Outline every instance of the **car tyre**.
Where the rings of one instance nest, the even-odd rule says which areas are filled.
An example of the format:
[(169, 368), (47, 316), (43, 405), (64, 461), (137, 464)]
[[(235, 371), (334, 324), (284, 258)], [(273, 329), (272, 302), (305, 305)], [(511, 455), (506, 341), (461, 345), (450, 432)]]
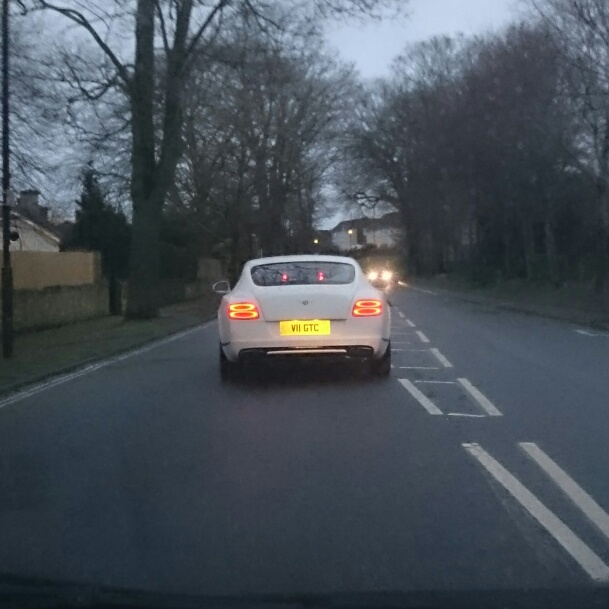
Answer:
[(390, 376), (391, 370), (391, 344), (389, 343), (385, 352), (383, 356), (377, 360), (373, 360), (371, 363), (371, 372), (374, 377), (381, 378), (386, 378)]
[(221, 346), (220, 345), (219, 351), (219, 355), (220, 375), (222, 382), (229, 382), (236, 381), (240, 377), (241, 367), (239, 363), (234, 363), (229, 360), (226, 356)]

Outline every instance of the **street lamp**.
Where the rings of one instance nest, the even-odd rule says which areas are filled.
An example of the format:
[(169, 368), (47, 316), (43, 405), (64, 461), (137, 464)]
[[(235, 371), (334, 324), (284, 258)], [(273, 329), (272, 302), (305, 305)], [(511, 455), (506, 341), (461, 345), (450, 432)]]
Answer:
[(352, 241), (353, 229), (349, 229), (348, 232), (350, 239), (349, 238), (350, 244), (350, 248), (351, 250), (353, 246)]
[(317, 239), (314, 239), (313, 243), (316, 245), (320, 244), (319, 243), (319, 239), (315, 238)]
[(13, 278), (10, 255), (11, 232), (10, 227), (10, 208), (8, 200), (10, 185), (9, 116), (9, 0), (3, 0), (2, 13), (2, 138), (2, 166), (3, 170), (2, 185), (3, 258), (2, 275), (2, 352), (4, 358), (10, 358), (13, 353)]

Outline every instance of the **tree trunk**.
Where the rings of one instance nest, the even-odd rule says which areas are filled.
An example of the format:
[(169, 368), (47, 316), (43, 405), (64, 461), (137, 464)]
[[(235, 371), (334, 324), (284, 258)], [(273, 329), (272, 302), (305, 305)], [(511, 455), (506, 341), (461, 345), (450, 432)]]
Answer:
[(160, 227), (164, 200), (174, 178), (176, 166), (182, 151), (182, 84), (185, 77), (186, 43), (192, 5), (192, 0), (185, 0), (177, 10), (174, 44), (167, 57), (167, 77), (164, 101), (163, 134), (157, 161), (156, 157), (154, 112), (155, 80), (154, 33), (155, 3), (148, 0), (138, 0), (136, 16), (136, 45), (133, 81), (130, 86), (130, 96), (132, 116), (132, 173), (131, 192), (133, 204), (133, 216), (130, 276), (128, 294), (127, 317), (145, 319), (158, 316), (159, 248)]
[(555, 235), (554, 230), (550, 221), (546, 220), (544, 224), (545, 248), (546, 257), (549, 279), (555, 287), (559, 287), (560, 283)]
[(525, 271), (526, 279), (530, 280), (534, 279), (534, 261), (535, 251), (533, 237), (533, 232), (531, 224), (525, 220), (522, 223), (523, 250), (525, 266)]
[(603, 181), (599, 185), (598, 190), (600, 213), (600, 217), (599, 236), (597, 248), (597, 268), (595, 286), (597, 292), (601, 298), (602, 304), (604, 309), (609, 310), (609, 190)]

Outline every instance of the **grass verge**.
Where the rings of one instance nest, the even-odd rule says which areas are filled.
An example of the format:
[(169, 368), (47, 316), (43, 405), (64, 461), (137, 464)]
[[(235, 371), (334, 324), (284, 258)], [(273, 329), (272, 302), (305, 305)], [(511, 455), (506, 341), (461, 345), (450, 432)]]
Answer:
[(609, 328), (609, 313), (602, 305), (590, 284), (576, 283), (565, 284), (558, 288), (551, 286), (519, 280), (506, 281), (487, 287), (473, 286), (465, 277), (454, 275), (440, 275), (429, 278), (416, 278), (409, 282), (414, 286), (442, 292), (448, 292), (464, 300), (497, 306), (497, 307), (571, 322), (605, 330)]
[(215, 315), (217, 303), (213, 297), (201, 300), (169, 306), (162, 309), (158, 318), (142, 321), (128, 321), (120, 317), (106, 317), (16, 336), (14, 356), (8, 360), (0, 360), (0, 395), (10, 393), (21, 387), (70, 370), (90, 362), (107, 358), (207, 321)]

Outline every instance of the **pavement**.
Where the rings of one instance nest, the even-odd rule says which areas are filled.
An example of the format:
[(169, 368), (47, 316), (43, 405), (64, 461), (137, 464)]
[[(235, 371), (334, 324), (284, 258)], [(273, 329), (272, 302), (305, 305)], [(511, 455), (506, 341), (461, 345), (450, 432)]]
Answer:
[(609, 585), (609, 333), (554, 320), (533, 317), (424, 290), (399, 288), (392, 296), (393, 371), (389, 380), (370, 380), (353, 368), (285, 368), (228, 386), (219, 381), (216, 324), (210, 322), (131, 352), (48, 381), (0, 400), (0, 573), (147, 591), (211, 596), (350, 593), (382, 591), (462, 591), (593, 590)]

